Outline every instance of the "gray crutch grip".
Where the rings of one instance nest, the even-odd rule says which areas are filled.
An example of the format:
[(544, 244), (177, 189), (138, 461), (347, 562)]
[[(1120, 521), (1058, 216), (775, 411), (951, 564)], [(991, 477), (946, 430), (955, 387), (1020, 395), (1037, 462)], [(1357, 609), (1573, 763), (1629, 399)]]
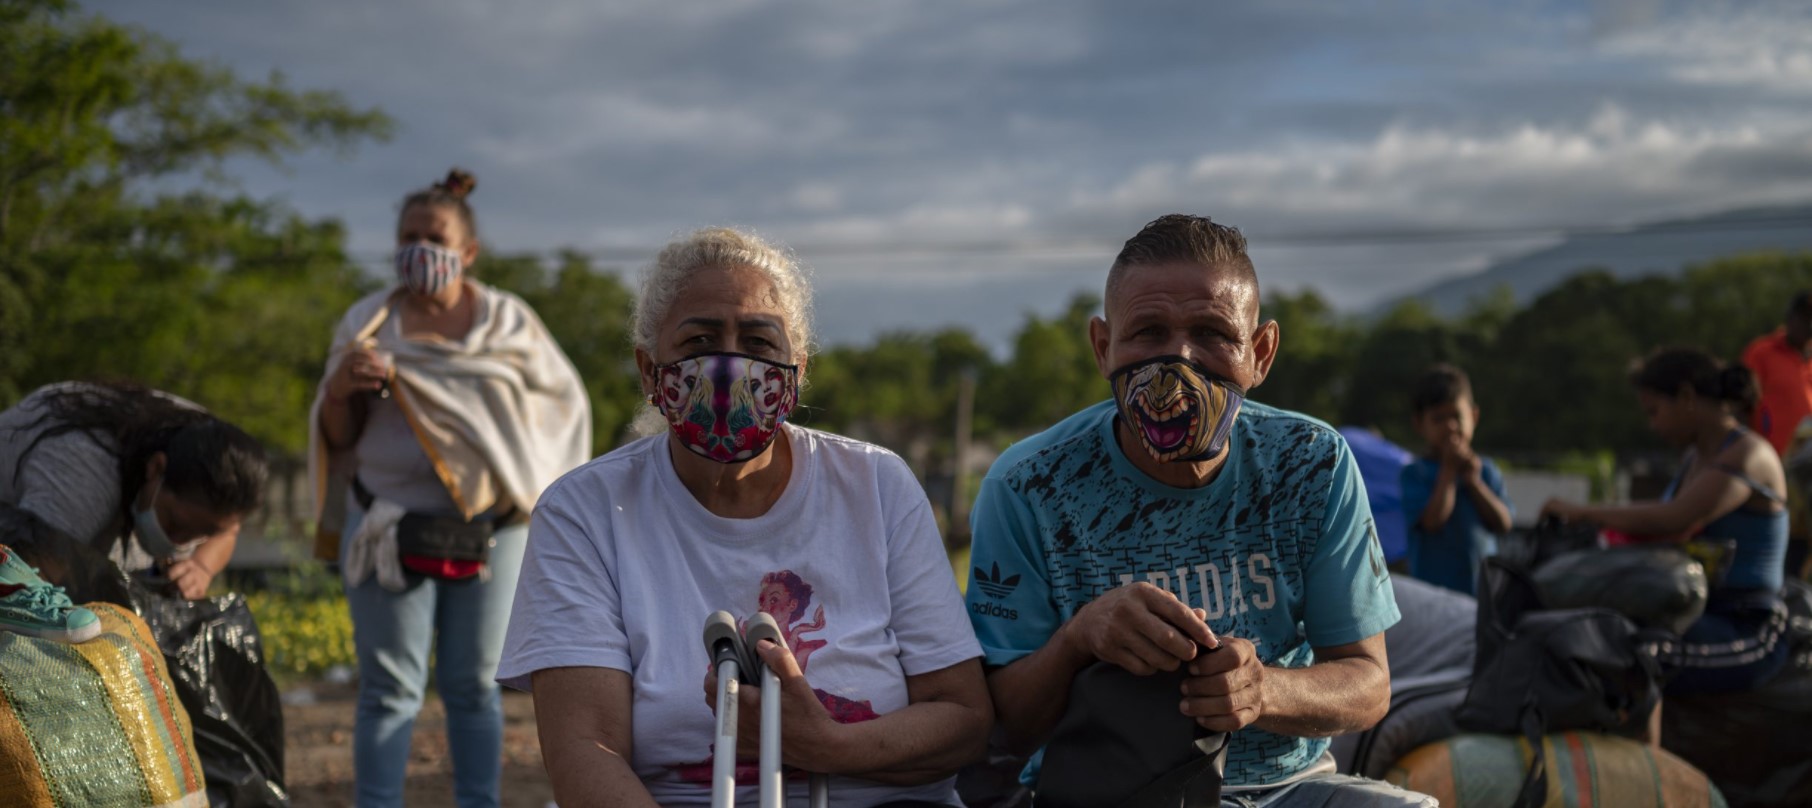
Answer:
[(746, 653), (751, 665), (746, 676), (746, 681), (759, 682), (759, 673), (766, 669), (757, 651), (759, 640), (767, 639), (785, 648), (785, 640), (780, 628), (772, 616), (765, 612), (757, 612), (749, 617), (744, 627), (743, 636)]
[(711, 658), (713, 669), (725, 659), (736, 661), (739, 669), (739, 679), (748, 680), (750, 672), (747, 663), (748, 654), (745, 650), (743, 640), (733, 616), (725, 611), (716, 611), (708, 617), (703, 630), (703, 638), (706, 649)]

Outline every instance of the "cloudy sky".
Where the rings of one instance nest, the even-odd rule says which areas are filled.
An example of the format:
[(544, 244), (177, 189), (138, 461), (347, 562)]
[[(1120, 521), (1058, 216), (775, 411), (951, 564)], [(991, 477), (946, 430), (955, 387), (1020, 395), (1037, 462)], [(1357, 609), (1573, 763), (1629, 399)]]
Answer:
[(356, 105), (382, 107), (399, 121), (396, 138), (343, 157), (311, 153), (279, 172), (251, 166), (237, 172), (249, 193), (283, 198), (305, 214), (345, 219), (359, 257), (382, 264), (398, 199), (458, 163), (480, 177), (475, 202), (487, 245), (509, 251), (587, 248), (607, 265), (636, 268), (675, 232), (719, 222), (751, 226), (796, 248), (818, 276), (821, 330), (829, 341), (860, 340), (883, 328), (965, 324), (997, 342), (1029, 311), (1054, 311), (1073, 290), (1096, 288), (1117, 245), (1156, 213), (1189, 210), (1240, 226), (1251, 237), (1264, 284), (1280, 289), (1314, 284), (1345, 309), (1362, 308), (1554, 240), (1565, 227), (1604, 227), (1761, 204), (1812, 201), (1812, 14), (1805, 3), (1634, 0), (1463, 3), (1401, 0), (1274, 0), (1264, 3), (1043, 0), (537, 0), (262, 0), (254, 2), (108, 0), (85, 7), (173, 38), (185, 51), (257, 76), (279, 69), (298, 87), (337, 89)]

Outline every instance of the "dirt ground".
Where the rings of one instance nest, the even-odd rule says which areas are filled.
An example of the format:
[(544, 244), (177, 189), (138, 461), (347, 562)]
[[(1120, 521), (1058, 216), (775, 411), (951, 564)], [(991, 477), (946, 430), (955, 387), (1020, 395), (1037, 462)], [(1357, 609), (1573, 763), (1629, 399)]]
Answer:
[[(294, 808), (338, 808), (352, 804), (353, 786), (352, 734), (354, 721), (354, 693), (351, 686), (309, 684), (288, 689), (284, 708), (287, 776)], [(506, 689), (503, 699), (505, 714), (502, 804), (510, 808), (544, 808), (552, 804), (552, 790), (543, 771), (530, 696)], [(454, 805), (450, 763), (445, 735), (444, 711), (438, 699), (431, 694), (416, 723), (408, 770), (405, 797), (407, 806), (449, 806)]]

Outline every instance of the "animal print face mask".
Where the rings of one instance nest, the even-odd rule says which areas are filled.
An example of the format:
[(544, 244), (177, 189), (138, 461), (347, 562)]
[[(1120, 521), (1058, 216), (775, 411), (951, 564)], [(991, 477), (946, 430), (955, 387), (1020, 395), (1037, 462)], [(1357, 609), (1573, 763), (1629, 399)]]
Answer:
[(666, 418), (674, 435), (693, 453), (721, 463), (740, 463), (761, 455), (778, 435), (780, 426), (796, 405), (798, 365), (784, 365), (741, 354), (719, 352), (696, 355), (656, 368), (656, 405)]
[(1114, 372), (1111, 381), (1121, 417), (1140, 439), (1146, 450), (1160, 462), (1200, 462), (1214, 459), (1224, 451), (1231, 429), (1244, 398), (1244, 390), (1183, 357), (1173, 355), (1156, 357), (1127, 365)]

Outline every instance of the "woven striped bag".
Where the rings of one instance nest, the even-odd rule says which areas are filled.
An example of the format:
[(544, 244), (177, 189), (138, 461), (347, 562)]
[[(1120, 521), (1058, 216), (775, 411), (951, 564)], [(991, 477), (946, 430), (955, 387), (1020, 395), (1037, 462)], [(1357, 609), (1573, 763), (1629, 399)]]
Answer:
[[(1547, 793), (1541, 804), (1547, 808), (1621, 808), (1625, 806), (1652, 806), (1656, 808), (1725, 808), (1725, 800), (1702, 772), (1670, 753), (1626, 738), (1595, 733), (1570, 731), (1542, 736), (1548, 766)], [(1529, 741), (1513, 736), (1462, 734), (1417, 748), (1391, 767), (1383, 779), (1401, 787), (1434, 796), (1444, 808), (1495, 808), (1511, 806), (1517, 797), (1530, 761)]]
[(104, 633), (87, 643), (70, 645), (0, 632), (0, 801), (6, 806), (65, 808), (119, 808), (149, 806), (205, 808), (207, 803), (201, 766), (197, 757), (190, 720), (171, 687), (164, 659), (144, 622), (129, 610), (110, 604), (86, 604), (100, 618)]

